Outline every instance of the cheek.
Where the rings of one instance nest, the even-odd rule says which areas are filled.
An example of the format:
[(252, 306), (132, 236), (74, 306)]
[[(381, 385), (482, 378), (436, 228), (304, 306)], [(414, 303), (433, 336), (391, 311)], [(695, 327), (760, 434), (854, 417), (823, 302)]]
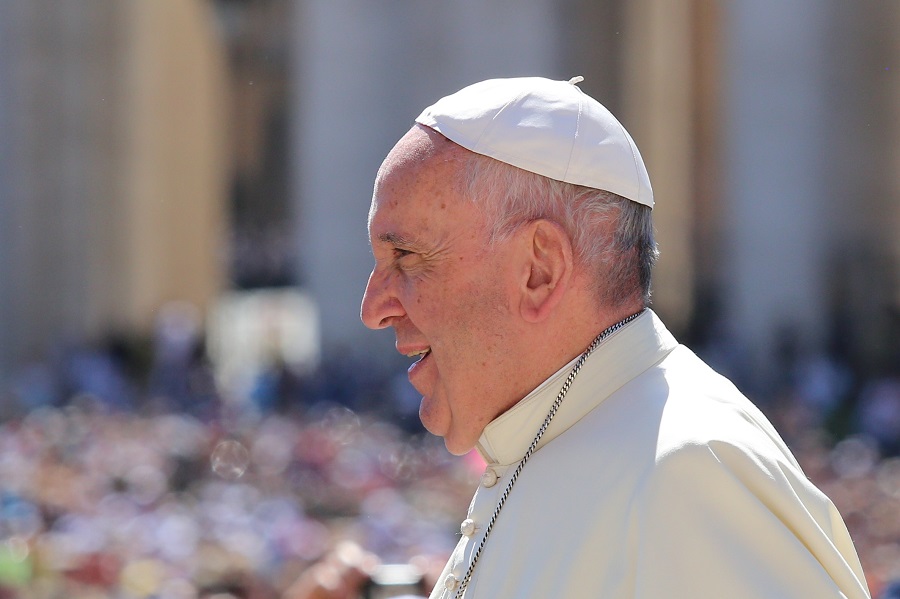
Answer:
[(475, 284), (461, 291), (450, 309), (445, 312), (447, 330), (454, 330), (459, 345), (458, 350), (461, 354), (458, 358), (480, 366), (486, 366), (495, 352), (502, 350), (511, 329), (511, 312), (508, 305), (508, 297), (492, 282), (488, 284)]
[[(491, 347), (505, 338), (505, 333), (509, 328), (513, 304), (508, 273), (498, 260), (469, 263), (470, 269), (459, 269), (445, 277), (407, 279), (402, 286), (402, 300), (414, 324), (438, 347), (442, 345), (454, 352), (468, 352)], [(457, 360), (465, 360), (465, 356), (452, 355), (446, 356)]]
[(504, 325), (512, 315), (513, 296), (508, 277), (508, 273), (501, 267), (482, 270), (480, 276), (470, 282), (466, 289), (461, 292), (464, 305), (462, 309), (466, 311), (484, 327), (480, 331), (487, 335), (493, 331), (502, 330)]

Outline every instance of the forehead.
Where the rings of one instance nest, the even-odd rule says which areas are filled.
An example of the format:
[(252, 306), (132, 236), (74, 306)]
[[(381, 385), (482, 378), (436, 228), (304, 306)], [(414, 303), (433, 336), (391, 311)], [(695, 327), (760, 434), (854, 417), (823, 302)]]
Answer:
[(420, 227), (433, 220), (452, 216), (458, 219), (471, 220), (475, 217), (472, 203), (466, 200), (462, 192), (462, 183), (467, 151), (427, 128), (417, 126), (401, 139), (382, 164), (377, 176), (369, 216), (370, 235), (373, 241), (387, 233), (403, 234), (390, 229), (403, 225)]

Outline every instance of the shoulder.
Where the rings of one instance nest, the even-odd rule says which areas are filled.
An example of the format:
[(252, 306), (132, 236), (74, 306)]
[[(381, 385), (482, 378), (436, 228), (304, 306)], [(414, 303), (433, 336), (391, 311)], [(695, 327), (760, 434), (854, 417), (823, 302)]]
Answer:
[(644, 472), (635, 489), (635, 503), (667, 519), (678, 513), (684, 518), (696, 517), (707, 522), (729, 520), (737, 514), (755, 514), (765, 519), (774, 516), (777, 521), (818, 521), (821, 527), (832, 521), (833, 507), (830, 501), (806, 476), (792, 454), (765, 419), (739, 403), (714, 403), (699, 420), (690, 420), (697, 412), (676, 409), (662, 418), (654, 460)]
[(660, 413), (657, 448), (658, 459), (664, 461), (669, 454), (675, 454), (676, 459), (716, 456), (720, 463), (741, 462), (745, 459), (758, 464), (762, 462), (782, 462), (799, 470), (799, 466), (782, 438), (768, 419), (753, 402), (737, 389), (733, 383), (710, 368), (687, 348), (680, 346), (658, 365), (660, 377), (665, 381), (666, 393), (665, 404)]
[(757, 487), (757, 481), (790, 480), (790, 485), (811, 486), (790, 450), (764, 414), (726, 378), (718, 374), (684, 346), (678, 346), (661, 361), (630, 382), (610, 397), (604, 414), (594, 414), (594, 420), (605, 424), (604, 432), (614, 438), (630, 463), (641, 471), (639, 476), (654, 486), (663, 485), (671, 490), (680, 487), (686, 492), (705, 487), (716, 479), (739, 480), (742, 487)]
[(577, 424), (551, 444), (554, 449), (544, 457), (576, 456), (580, 468), (587, 470), (628, 470), (639, 478), (650, 476), (664, 480), (668, 472), (690, 471), (695, 481), (709, 471), (759, 472), (790, 471), (793, 476), (803, 476), (799, 465), (777, 432), (761, 411), (727, 379), (716, 373), (684, 346), (679, 346), (659, 362), (628, 382), (601, 402)]

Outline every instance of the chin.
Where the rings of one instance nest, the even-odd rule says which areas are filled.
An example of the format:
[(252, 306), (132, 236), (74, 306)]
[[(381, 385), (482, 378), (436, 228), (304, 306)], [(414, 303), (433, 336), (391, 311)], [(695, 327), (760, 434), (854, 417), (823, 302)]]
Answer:
[(460, 456), (468, 453), (475, 446), (478, 436), (474, 439), (459, 438), (459, 434), (454, 429), (454, 422), (447, 403), (442, 401), (436, 400), (433, 396), (423, 395), (419, 410), (419, 417), (422, 424), (427, 431), (435, 436), (442, 437), (446, 448), (451, 454)]
[(449, 414), (443, 415), (437, 403), (431, 396), (423, 395), (419, 408), (419, 419), (426, 430), (433, 435), (446, 438), (449, 432), (450, 425), (449, 420)]
[(444, 436), (444, 441), (446, 449), (452, 454), (458, 456), (462, 456), (470, 452), (475, 446), (476, 442), (462, 442), (459, 440), (454, 440), (448, 436)]

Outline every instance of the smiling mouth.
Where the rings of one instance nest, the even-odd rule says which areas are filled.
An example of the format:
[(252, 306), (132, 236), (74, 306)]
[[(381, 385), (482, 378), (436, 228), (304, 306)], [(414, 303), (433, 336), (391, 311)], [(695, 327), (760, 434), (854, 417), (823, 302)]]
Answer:
[(420, 361), (426, 357), (431, 354), (431, 348), (427, 348), (413, 352), (407, 353), (407, 357), (414, 358), (419, 358), (415, 361)]

